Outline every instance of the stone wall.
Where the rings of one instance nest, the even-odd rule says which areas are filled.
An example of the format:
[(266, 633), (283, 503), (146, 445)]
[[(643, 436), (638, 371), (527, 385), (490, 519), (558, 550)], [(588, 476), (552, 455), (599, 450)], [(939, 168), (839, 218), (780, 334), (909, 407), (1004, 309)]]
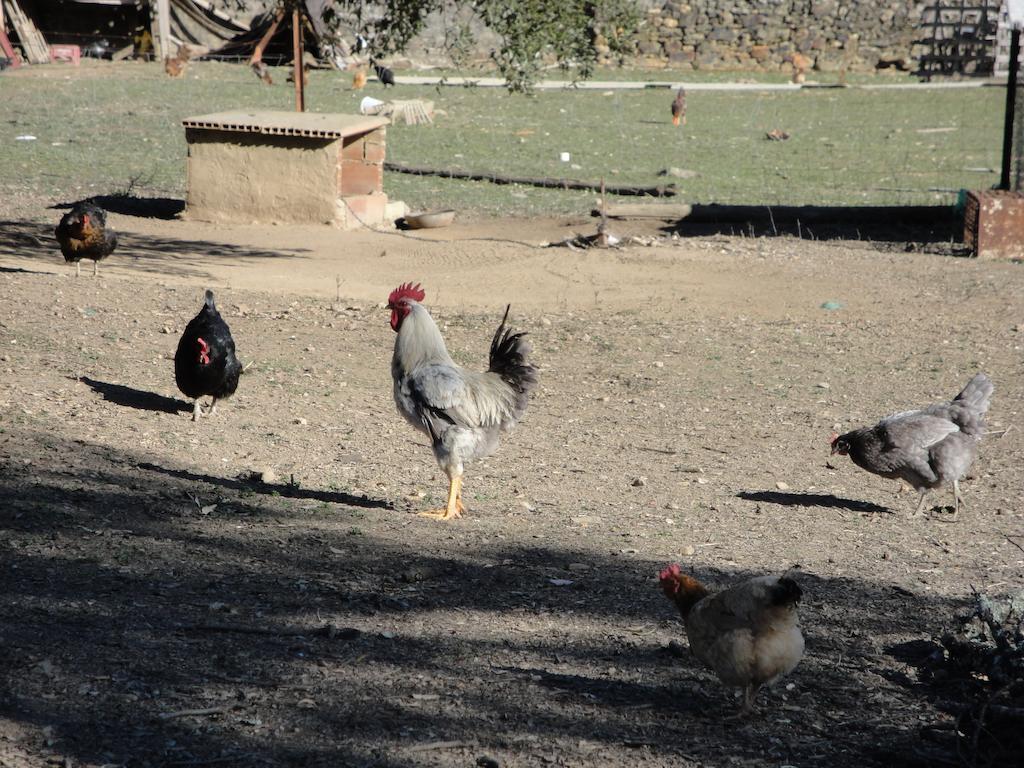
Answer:
[[(643, 18), (636, 37), (636, 58), (631, 63), (657, 68), (790, 70), (787, 59), (794, 51), (810, 58), (814, 67), (825, 72), (843, 69), (862, 71), (891, 66), (911, 68), (913, 41), (922, 36), (918, 25), (926, 3), (909, 0), (636, 0)], [(427, 26), (410, 47), (406, 54), (419, 63), (444, 64), (444, 32), (456, 20), (469, 21), (476, 41), (470, 60), (485, 62), (498, 41), (477, 19), (450, 10), (430, 15)], [(607, 55), (603, 55), (603, 64), (617, 64)]]
[(788, 69), (790, 56), (795, 52), (811, 59), (815, 68), (823, 71), (866, 70), (890, 66), (910, 68), (914, 41), (921, 36), (918, 26), (925, 4), (908, 0), (668, 0), (664, 2), (643, 2), (646, 12), (637, 36), (637, 55), (641, 63), (655, 67), (667, 66), (700, 69)]

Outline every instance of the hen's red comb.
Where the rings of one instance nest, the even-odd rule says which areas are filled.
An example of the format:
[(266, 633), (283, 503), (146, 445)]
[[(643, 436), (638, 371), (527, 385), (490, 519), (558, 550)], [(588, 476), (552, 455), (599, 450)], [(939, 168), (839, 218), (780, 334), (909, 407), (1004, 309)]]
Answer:
[(681, 570), (679, 564), (672, 564), (662, 570), (659, 574), (659, 580), (663, 581), (677, 577), (681, 574)]
[(425, 297), (425, 292), (419, 283), (415, 285), (410, 282), (401, 285), (390, 293), (387, 304), (392, 305), (404, 298), (410, 298), (415, 301), (422, 302)]
[(830, 436), (830, 445), (834, 445), (837, 440), (838, 440), (840, 436), (837, 432), (832, 432)]

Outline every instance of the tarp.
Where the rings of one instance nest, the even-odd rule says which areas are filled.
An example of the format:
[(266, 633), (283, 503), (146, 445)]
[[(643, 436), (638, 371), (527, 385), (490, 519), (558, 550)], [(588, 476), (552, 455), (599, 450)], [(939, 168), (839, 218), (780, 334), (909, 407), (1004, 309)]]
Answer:
[(169, 0), (170, 44), (166, 50), (159, 39), (158, 6), (156, 2), (150, 2), (151, 29), (157, 50), (169, 55), (175, 53), (177, 46), (184, 43), (203, 51), (221, 47), (226, 42), (250, 30), (249, 24), (225, 13), (204, 0)]

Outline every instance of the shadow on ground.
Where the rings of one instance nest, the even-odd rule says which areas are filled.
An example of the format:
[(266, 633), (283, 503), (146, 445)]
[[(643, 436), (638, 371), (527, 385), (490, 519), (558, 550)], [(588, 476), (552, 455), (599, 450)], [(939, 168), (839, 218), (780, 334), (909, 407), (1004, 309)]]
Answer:
[(168, 220), (176, 218), (185, 208), (185, 201), (181, 199), (160, 197), (155, 198), (121, 194), (122, 195), (101, 195), (92, 197), (79, 201), (54, 204), (51, 208), (60, 210), (69, 209), (80, 202), (92, 202), (108, 212), (129, 216), (145, 218), (154, 218)]
[[(208, 240), (190, 240), (120, 232), (118, 247), (104, 263), (124, 265), (147, 272), (165, 274), (172, 270), (175, 274), (202, 277), (209, 276), (204, 264), (211, 259), (231, 259), (258, 262), (269, 259), (285, 259), (301, 257), (308, 249), (297, 248), (280, 251), (267, 250)], [(61, 265), (63, 258), (51, 226), (30, 222), (0, 221), (0, 257), (6, 256), (39, 260), (40, 264)]]
[[(0, 489), (4, 568), (0, 570), (0, 616), (5, 652), (0, 659), (3, 716), (41, 733), (32, 754), (57, 754), (73, 761), (137, 766), (156, 765), (467, 765), (486, 754), (501, 763), (564, 763), (563, 756), (597, 765), (721, 763), (722, 754), (750, 765), (802, 764), (885, 765), (907, 749), (909, 727), (916, 727), (925, 696), (907, 676), (883, 675), (899, 662), (878, 653), (873, 637), (919, 638), (923, 622), (938, 628), (957, 602), (860, 580), (797, 574), (806, 596), (800, 608), (809, 648), (784, 704), (778, 691), (767, 696), (766, 714), (742, 724), (728, 723), (735, 705), (712, 675), (686, 654), (679, 659), (664, 647), (666, 638), (683, 636), (678, 618), (655, 584), (661, 562), (545, 542), (471, 536), (472, 527), (443, 526), (394, 511), (385, 500), (253, 485), (163, 464), (167, 460), (14, 427), (0, 433)], [(749, 574), (726, 572), (697, 561), (691, 570), (716, 587)], [(568, 563), (590, 563), (564, 583)], [(871, 690), (871, 717), (864, 717), (863, 700)]]
[(836, 239), (921, 244), (928, 250), (937, 250), (954, 255), (968, 255), (969, 250), (960, 243), (962, 219), (951, 206), (909, 206), (905, 207), (863, 206), (774, 206), (695, 204), (689, 216), (666, 228), (683, 236), (718, 235), (731, 235), (755, 237), (792, 236), (806, 239), (827, 240)]
[(767, 491), (742, 491), (736, 494), (738, 498), (750, 501), (776, 504), (784, 506), (819, 507), (837, 509), (844, 509), (860, 512), (892, 514), (892, 510), (867, 501), (847, 499), (828, 494), (782, 492), (766, 490)]
[(123, 406), (145, 410), (175, 414), (185, 411), (192, 411), (192, 406), (185, 401), (174, 398), (170, 398), (159, 394), (136, 389), (128, 386), (95, 380), (82, 375), (78, 380), (85, 384), (102, 396), (104, 400)]

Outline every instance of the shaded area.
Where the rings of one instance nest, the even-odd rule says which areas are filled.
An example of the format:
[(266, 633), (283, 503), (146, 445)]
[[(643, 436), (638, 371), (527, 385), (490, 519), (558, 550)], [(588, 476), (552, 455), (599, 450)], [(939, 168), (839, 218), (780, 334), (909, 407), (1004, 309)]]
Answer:
[(829, 494), (803, 493), (797, 493), (774, 491), (740, 491), (736, 496), (749, 501), (769, 503), (787, 506), (838, 508), (861, 512), (891, 514), (892, 510), (867, 501), (846, 499)]
[(78, 380), (85, 384), (102, 396), (104, 400), (123, 406), (146, 410), (175, 414), (185, 411), (191, 411), (192, 407), (188, 402), (154, 393), (136, 389), (128, 386), (95, 380), (82, 375)]
[[(724, 720), (736, 707), (717, 679), (687, 654), (679, 658), (663, 649), (664, 638), (683, 636), (678, 617), (657, 588), (654, 575), (661, 562), (545, 542), (463, 538), (468, 530), (407, 519), (390, 530), (380, 517), (371, 535), (357, 526), (374, 504), (342, 494), (288, 492), (157, 465), (151, 457), (17, 428), (0, 433), (0, 488), (5, 566), (0, 572), (0, 619), (7, 651), (0, 660), (0, 710), (12, 721), (46, 731), (55, 751), (81, 762), (140, 765), (207, 764), (325, 766), (471, 765), (483, 754), (503, 763), (556, 764), (586, 748), (592, 765), (722, 764), (724, 754), (754, 767), (780, 764), (893, 765), (926, 704), (920, 692), (891, 673), (894, 661), (877, 653), (876, 635), (917, 637), (953, 611), (957, 601), (859, 580), (795, 574), (806, 593), (801, 609), (809, 653), (792, 677), (793, 690), (770, 693), (765, 713), (738, 726)], [(697, 561), (690, 570), (716, 587), (751, 574), (730, 572)], [(550, 582), (581, 559), (590, 563), (589, 575), (572, 575), (569, 586)], [(864, 691), (878, 688), (869, 718), (863, 712)], [(817, 721), (819, 711), (841, 726), (826, 732)], [(29, 473), (19, 457), (36, 456)], [(300, 503), (327, 500), (327, 509)]]
[[(89, 198), (106, 211), (123, 215), (130, 216), (168, 220), (176, 218), (185, 208), (185, 201), (181, 199), (160, 197), (151, 198), (128, 195), (102, 195)], [(65, 207), (63, 204), (53, 207)]]
[(91, 196), (78, 201), (57, 203), (49, 207), (56, 210), (69, 209), (81, 202), (92, 202), (108, 212), (129, 216), (170, 220), (175, 218), (185, 210), (185, 201), (176, 198), (154, 197), (140, 197), (129, 194), (112, 194)]
[(196, 473), (187, 470), (167, 468), (150, 462), (141, 462), (136, 465), (139, 469), (159, 473), (184, 480), (206, 483), (228, 489), (299, 499), (303, 499), (375, 509), (394, 510), (393, 505), (387, 501), (340, 492), (303, 489), (296, 483), (263, 483), (258, 477), (248, 476), (234, 479)]
[(962, 234), (962, 218), (952, 206), (782, 206), (694, 204), (690, 215), (666, 228), (681, 235), (696, 236), (717, 234), (758, 237), (773, 236), (794, 236), (807, 239), (826, 240), (834, 239), (945, 244), (950, 252), (969, 254), (969, 249), (958, 243)]
[[(104, 264), (113, 264), (162, 275), (173, 269), (175, 275), (205, 277), (209, 275), (204, 263), (211, 259), (235, 259), (257, 263), (267, 259), (289, 259), (307, 253), (309, 249), (297, 248), (280, 251), (263, 249), (217, 241), (180, 239), (117, 231), (119, 242), (117, 248)], [(5, 256), (42, 260), (57, 265), (65, 263), (53, 233), (56, 220), (53, 225), (22, 221), (0, 221), (0, 257)]]

